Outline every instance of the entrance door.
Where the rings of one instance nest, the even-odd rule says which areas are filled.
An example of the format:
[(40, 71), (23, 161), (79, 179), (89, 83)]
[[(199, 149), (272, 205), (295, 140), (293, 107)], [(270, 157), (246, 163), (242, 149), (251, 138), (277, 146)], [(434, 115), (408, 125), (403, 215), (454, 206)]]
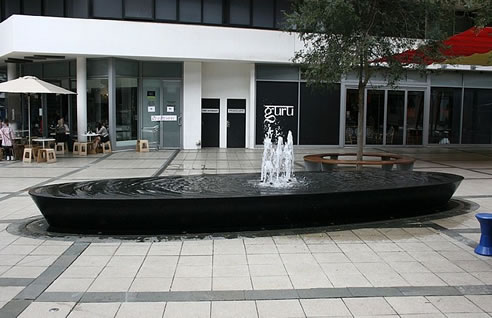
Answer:
[(246, 99), (227, 99), (227, 148), (244, 148), (245, 146), (246, 112)]
[(167, 148), (180, 148), (181, 144), (181, 81), (155, 80), (145, 79), (143, 82), (143, 101), (141, 133), (142, 139), (147, 139), (151, 145)]
[(219, 147), (219, 138), (220, 106), (220, 99), (202, 99), (202, 132), (201, 137), (202, 143), (202, 147)]
[(181, 81), (162, 81), (163, 98), (162, 121), (162, 146), (165, 148), (180, 148), (181, 144), (181, 126), (182, 122), (181, 107)]

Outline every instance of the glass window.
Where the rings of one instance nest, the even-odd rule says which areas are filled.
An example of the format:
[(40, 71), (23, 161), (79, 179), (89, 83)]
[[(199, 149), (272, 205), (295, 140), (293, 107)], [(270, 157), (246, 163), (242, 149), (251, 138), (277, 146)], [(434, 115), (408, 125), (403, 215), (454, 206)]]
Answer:
[(403, 145), (404, 120), (405, 92), (403, 91), (392, 91), (388, 91), (387, 110), (386, 137), (386, 144), (391, 145)]
[(43, 64), (41, 63), (27, 63), (22, 65), (22, 76), (26, 76), (30, 75), (31, 76), (35, 76), (39, 78), (42, 78), (43, 76)]
[(162, 62), (143, 62), (142, 68), (143, 76), (150, 77), (157, 77), (178, 78), (182, 78), (182, 63)]
[(492, 87), (492, 79), (490, 75), (489, 74), (480, 72), (481, 73), (475, 72), (471, 72), (467, 73), (464, 73), (463, 76), (464, 87), (477, 88), (488, 88)]
[(285, 12), (289, 12), (290, 7), (291, 3), (290, 0), (276, 0), (276, 22), (275, 26), (278, 28), (282, 28), (284, 26), (285, 22)]
[(155, 13), (156, 19), (165, 20), (176, 20), (177, 18), (177, 6), (176, 1), (178, 0), (155, 0)]
[(138, 68), (139, 66), (137, 61), (121, 59), (115, 59), (116, 71), (116, 75), (122, 76), (137, 77), (138, 77)]
[(125, 17), (130, 18), (149, 19), (153, 19), (154, 7), (153, 0), (125, 0), (125, 7), (124, 5), (125, 13)]
[(138, 126), (137, 122), (138, 116), (137, 110), (138, 98), (138, 78), (116, 78), (116, 141), (121, 145), (123, 141), (133, 141), (137, 139), (137, 132)]
[(93, 16), (99, 18), (111, 18), (122, 19), (122, 0), (93, 0)]
[(260, 64), (256, 64), (256, 78), (263, 80), (288, 80), (299, 81), (299, 68), (295, 66), (285, 65), (278, 65)]
[(457, 87), (462, 87), (462, 75), (461, 73), (449, 72), (441, 72), (439, 73), (433, 73), (431, 76), (431, 82), (432, 86), (436, 86)]
[(108, 113), (108, 79), (87, 79), (87, 129), (91, 131), (95, 131), (97, 122), (100, 122), (104, 124), (107, 129), (108, 127), (109, 116)]
[[(66, 124), (71, 128), (69, 120), (69, 103), (70, 95), (56, 94), (46, 94), (47, 104), (47, 115), (48, 117), (47, 122), (48, 126), (48, 130), (51, 136), (56, 133), (55, 129), (57, 125), (58, 120), (63, 117)], [(64, 80), (49, 80), (50, 83), (68, 89), (69, 81), (68, 79)]]
[(87, 62), (87, 76), (90, 77), (108, 77), (108, 60), (106, 59), (88, 59)]
[(358, 124), (358, 90), (354, 89), (348, 89), (346, 95), (346, 112), (345, 135), (345, 144), (357, 144)]
[(60, 62), (44, 63), (44, 78), (48, 78), (69, 77), (69, 62), (67, 61), (64, 61)]
[(4, 1), (5, 9), (5, 13), (4, 17), (7, 18), (14, 14), (20, 14), (21, 12), (21, 8), (20, 3), (22, 3), (18, 0), (6, 0)]
[(179, 11), (179, 17), (180, 21), (187, 22), (201, 22), (201, 0), (180, 0)]
[(223, 19), (223, 15), (222, 0), (203, 0), (203, 22), (205, 23), (218, 24), (222, 24)]
[(230, 0), (229, 17), (229, 23), (239, 25), (250, 25), (250, 0)]
[(384, 98), (385, 92), (381, 90), (368, 90), (367, 95), (367, 103), (366, 126), (366, 144), (383, 144), (384, 117)]
[(89, 0), (67, 0), (67, 12), (68, 16), (78, 18), (88, 18), (89, 16)]
[(463, 119), (462, 144), (488, 144), (492, 143), (492, 89), (465, 89)]
[(433, 87), (431, 91), (430, 117), (429, 130), (429, 143), (440, 144), (446, 144), (450, 143), (455, 144), (459, 143), (461, 109), (461, 102), (462, 90), (458, 88), (439, 88)]
[(339, 139), (340, 105), (340, 85), (332, 86), (328, 86), (324, 89), (307, 87), (306, 83), (301, 83), (300, 116), (300, 139), (299, 144), (310, 145), (339, 145)]
[(425, 93), (422, 91), (408, 91), (407, 114), (407, 129), (406, 144), (411, 145), (421, 145), (423, 140), (422, 136), (423, 128), (423, 119), (424, 101), (424, 97)]
[(63, 17), (64, 15), (64, 0), (44, 0), (44, 15), (49, 16), (54, 16)]
[(23, 3), (23, 14), (32, 15), (41, 15), (41, 1), (39, 0), (24, 0)]
[(274, 0), (253, 0), (253, 26), (261, 27), (274, 28)]

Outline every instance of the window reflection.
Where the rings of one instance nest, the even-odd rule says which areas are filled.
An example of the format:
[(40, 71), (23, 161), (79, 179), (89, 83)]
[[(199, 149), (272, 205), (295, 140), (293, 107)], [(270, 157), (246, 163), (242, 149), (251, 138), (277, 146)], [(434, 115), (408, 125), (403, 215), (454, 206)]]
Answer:
[(403, 145), (404, 120), (404, 115), (405, 91), (388, 91), (387, 113), (386, 136), (386, 144), (393, 145)]
[(467, 144), (490, 144), (492, 141), (492, 89), (465, 89), (464, 104), (463, 122), (462, 143)]
[(100, 122), (107, 127), (109, 118), (108, 111), (108, 79), (87, 79), (87, 130), (95, 131), (97, 122)]
[(424, 91), (408, 91), (407, 116), (407, 139), (406, 143), (409, 145), (421, 145), (423, 136), (423, 120), (424, 98)]
[(456, 144), (459, 142), (461, 107), (461, 88), (437, 88), (433, 87), (431, 93), (430, 115), (429, 132), (429, 143), (438, 144), (436, 143), (445, 144), (449, 143)]
[(138, 100), (137, 96), (138, 92), (138, 82), (137, 78), (116, 78), (116, 141), (128, 141), (137, 139), (137, 122), (138, 118), (137, 107)]
[(384, 91), (378, 90), (370, 90), (367, 94), (367, 105), (366, 138), (366, 144), (382, 144), (383, 140), (384, 113)]
[(345, 137), (345, 144), (357, 144), (357, 138), (358, 116), (358, 91), (354, 89), (348, 89), (346, 97), (346, 114)]

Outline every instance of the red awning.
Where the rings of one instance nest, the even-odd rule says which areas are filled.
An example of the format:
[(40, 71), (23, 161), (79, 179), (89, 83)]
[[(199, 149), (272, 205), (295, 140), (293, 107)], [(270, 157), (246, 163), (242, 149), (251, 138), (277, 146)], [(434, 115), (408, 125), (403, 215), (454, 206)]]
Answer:
[[(424, 63), (428, 65), (435, 63), (464, 64), (483, 65), (491, 65), (488, 58), (484, 59), (484, 53), (488, 56), (492, 54), (492, 27), (487, 27), (480, 29), (473, 28), (453, 36), (443, 42), (445, 49), (441, 50), (445, 58), (435, 59), (425, 56), (425, 49), (411, 50), (402, 53), (395, 56), (396, 59), (403, 63), (409, 64), (418, 63)], [(477, 58), (462, 58), (465, 57), (471, 57), (473, 56)]]

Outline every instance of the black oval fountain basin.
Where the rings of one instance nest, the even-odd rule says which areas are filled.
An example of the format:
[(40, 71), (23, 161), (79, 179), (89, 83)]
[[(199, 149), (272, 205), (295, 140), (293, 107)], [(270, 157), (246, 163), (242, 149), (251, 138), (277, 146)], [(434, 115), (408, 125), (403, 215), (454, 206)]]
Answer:
[(170, 233), (201, 231), (220, 231), (336, 224), (425, 214), (446, 205), (463, 178), (457, 175), (425, 172), (388, 171), (369, 169), (359, 171), (305, 172), (296, 174), (297, 182), (286, 188), (272, 188), (259, 185), (259, 174), (206, 175), (116, 179), (61, 184), (32, 188), (29, 193), (50, 225), (50, 230), (84, 233), (91, 232), (129, 232), (148, 231)]

